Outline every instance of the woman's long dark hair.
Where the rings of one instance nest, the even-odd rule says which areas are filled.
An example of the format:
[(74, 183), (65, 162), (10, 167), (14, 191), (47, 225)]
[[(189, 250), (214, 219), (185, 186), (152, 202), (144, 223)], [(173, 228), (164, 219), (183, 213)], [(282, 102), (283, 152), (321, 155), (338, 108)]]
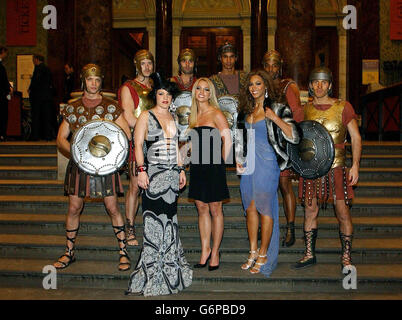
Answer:
[(276, 86), (271, 76), (264, 70), (258, 69), (259, 70), (254, 70), (248, 73), (246, 80), (246, 86), (241, 90), (239, 108), (238, 112), (245, 115), (250, 114), (254, 111), (255, 106), (254, 99), (249, 90), (249, 86), (250, 80), (252, 76), (256, 75), (260, 76), (263, 80), (268, 92), (268, 98), (265, 99), (264, 103), (264, 107), (269, 105), (273, 102), (282, 102), (286, 101), (284, 96), (279, 93), (279, 89)]

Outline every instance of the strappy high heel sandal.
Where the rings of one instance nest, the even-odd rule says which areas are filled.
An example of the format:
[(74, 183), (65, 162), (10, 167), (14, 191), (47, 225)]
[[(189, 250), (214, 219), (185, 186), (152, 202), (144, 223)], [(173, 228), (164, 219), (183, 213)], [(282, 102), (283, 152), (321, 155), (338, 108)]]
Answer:
[(295, 241), (295, 227), (294, 222), (291, 222), (286, 225), (286, 229), (284, 237), (282, 241), (282, 247), (290, 247), (294, 245)]
[[(61, 256), (59, 257), (58, 261), (53, 264), (53, 266), (57, 269), (64, 269), (76, 261), (75, 256), (74, 258), (75, 242), (79, 228), (72, 230), (67, 230), (66, 228), (66, 240), (72, 243), (72, 248), (69, 248), (68, 243), (67, 245), (65, 253)], [(71, 232), (75, 232), (74, 236), (72, 237), (68, 237), (67, 233), (73, 233)], [(67, 258), (67, 261), (63, 261), (63, 258)]]
[(252, 267), (253, 267), (255, 262), (258, 257), (258, 253), (259, 249), (252, 251), (250, 249), (249, 254), (250, 254), (247, 260), (247, 262), (240, 266), (242, 270), (247, 270)]
[[(250, 269), (250, 273), (252, 274), (256, 274), (260, 273), (260, 269), (266, 262), (266, 261), (263, 263), (255, 262), (253, 267)], [(257, 262), (258, 258), (267, 258), (267, 255), (258, 255)]]
[[(114, 232), (119, 244), (119, 263), (118, 270), (121, 271), (126, 271), (130, 269), (131, 268), (131, 264), (127, 249), (126, 250), (127, 243), (126, 238), (120, 239), (118, 235), (123, 232), (124, 235), (125, 227), (124, 225), (120, 226), (113, 226), (114, 229), (118, 229), (114, 231)], [(122, 259), (126, 259), (126, 262), (122, 261)], [(123, 246), (120, 245), (123, 244)]]
[(127, 233), (126, 237), (127, 241), (127, 245), (132, 246), (138, 246), (139, 244), (139, 243), (136, 237), (135, 228), (134, 224), (130, 224), (130, 220), (128, 219), (127, 218), (126, 229), (126, 233)]

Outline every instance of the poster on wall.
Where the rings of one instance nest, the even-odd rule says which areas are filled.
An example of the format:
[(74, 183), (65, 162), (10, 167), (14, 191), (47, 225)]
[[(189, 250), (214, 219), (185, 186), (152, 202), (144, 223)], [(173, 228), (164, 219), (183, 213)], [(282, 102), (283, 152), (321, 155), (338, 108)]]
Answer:
[(391, 0), (390, 5), (390, 39), (393, 40), (402, 40), (402, 0)]
[(379, 83), (379, 60), (377, 59), (365, 59), (363, 60), (362, 61), (362, 84), (366, 84)]
[(33, 55), (29, 54), (22, 54), (18, 55), (17, 53), (17, 91), (23, 92), (22, 93), (23, 98), (29, 98), (28, 88), (29, 88), (34, 69), (33, 59)]
[(36, 46), (37, 39), (36, 28), (36, 22), (37, 8), (36, 10), (37, 0), (7, 0), (6, 13), (6, 46)]

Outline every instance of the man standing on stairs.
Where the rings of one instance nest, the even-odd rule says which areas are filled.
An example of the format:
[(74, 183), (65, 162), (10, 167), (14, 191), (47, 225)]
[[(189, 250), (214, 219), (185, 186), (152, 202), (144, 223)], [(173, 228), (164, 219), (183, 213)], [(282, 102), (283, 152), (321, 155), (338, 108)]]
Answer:
[(215, 87), (217, 99), (222, 96), (229, 95), (239, 98), (240, 93), (241, 89), (247, 87), (245, 82), (247, 75), (245, 71), (235, 70), (236, 61), (238, 56), (236, 47), (229, 42), (225, 42), (218, 50), (218, 60), (222, 66), (222, 71), (217, 74), (211, 76), (210, 79), (213, 83)]
[(135, 232), (135, 219), (139, 204), (139, 193), (138, 178), (135, 174), (135, 155), (133, 134), (136, 122), (141, 112), (154, 106), (148, 95), (152, 89), (152, 80), (149, 76), (153, 73), (154, 67), (154, 57), (150, 51), (143, 49), (135, 53), (134, 61), (136, 72), (136, 78), (127, 81), (118, 89), (118, 100), (124, 111), (124, 116), (130, 127), (131, 131), (131, 135), (130, 150), (128, 162), (128, 168), (130, 180), (129, 189), (126, 195), (125, 203), (126, 209), (126, 221), (127, 243), (132, 246), (138, 246), (138, 241)]
[(189, 48), (186, 48), (181, 50), (178, 56), (177, 60), (179, 67), (179, 73), (177, 76), (173, 76), (170, 80), (176, 82), (178, 86), (181, 91), (187, 91), (191, 92), (194, 84), (197, 79), (195, 75), (196, 69), (196, 62), (197, 58), (193, 50)]
[(60, 126), (57, 139), (57, 145), (60, 151), (70, 159), (67, 167), (64, 187), (65, 195), (69, 195), (69, 203), (66, 221), (66, 251), (53, 265), (58, 269), (64, 269), (74, 262), (75, 241), (79, 230), (80, 216), (84, 206), (84, 197), (103, 198), (108, 215), (109, 214), (119, 247), (119, 271), (125, 271), (130, 269), (130, 261), (126, 247), (126, 242), (124, 221), (121, 215), (116, 195), (121, 195), (124, 191), (121, 182), (119, 173), (115, 172), (105, 176), (93, 176), (81, 170), (70, 157), (70, 148), (69, 135), (77, 130), (90, 120), (99, 119), (105, 119), (113, 121), (121, 127), (129, 138), (130, 136), (129, 127), (123, 115), (123, 111), (116, 101), (105, 97), (100, 93), (102, 81), (104, 76), (99, 66), (94, 64), (89, 64), (83, 67), (80, 77), (84, 91), (83, 96), (70, 102), (62, 112), (63, 120)]
[[(304, 221), (304, 230), (305, 250), (304, 257), (292, 267), (298, 269), (316, 264), (315, 248), (317, 233), (317, 220), (319, 209), (318, 200), (322, 205), (329, 200), (333, 200), (336, 216), (339, 223), (339, 235), (342, 247), (341, 262), (342, 268), (352, 265), (351, 255), (353, 234), (353, 228), (349, 205), (354, 196), (352, 186), (357, 184), (359, 176), (359, 167), (362, 145), (355, 112), (349, 102), (336, 99), (330, 97), (332, 89), (332, 73), (327, 67), (317, 67), (310, 73), (309, 82), (309, 93), (313, 97), (313, 101), (304, 106), (304, 120), (314, 120), (322, 124), (328, 131), (332, 137), (335, 145), (335, 158), (331, 168), (326, 176), (314, 180), (300, 179), (299, 186), (299, 197), (305, 208)], [(345, 144), (347, 132), (350, 136), (352, 148), (352, 168), (346, 168), (346, 157)]]
[[(293, 119), (297, 122), (302, 121), (304, 116), (300, 98), (300, 93), (297, 85), (295, 81), (291, 79), (281, 79), (282, 75), (282, 69), (283, 61), (279, 52), (275, 50), (271, 50), (266, 52), (263, 58), (263, 67), (272, 77), (279, 90), (286, 98), (288, 104), (292, 111)], [(279, 188), (282, 194), (284, 211), (287, 222), (286, 231), (282, 242), (282, 246), (291, 247), (295, 241), (295, 224), (296, 198), (293, 190), (291, 177), (294, 172), (290, 169), (281, 170), (279, 182)]]

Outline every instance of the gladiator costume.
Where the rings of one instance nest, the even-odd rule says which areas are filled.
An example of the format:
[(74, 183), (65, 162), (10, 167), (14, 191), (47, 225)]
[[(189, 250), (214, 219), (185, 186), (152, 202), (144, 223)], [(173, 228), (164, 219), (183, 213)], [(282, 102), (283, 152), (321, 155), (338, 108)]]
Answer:
[[(279, 52), (275, 50), (270, 50), (264, 54), (262, 63), (265, 70), (269, 61), (271, 62), (279, 67), (279, 70), (273, 77), (275, 81), (279, 81), (278, 88), (279, 93), (286, 98), (287, 103), (291, 110), (293, 119), (297, 122), (301, 122), (303, 119), (303, 109), (300, 100), (300, 93), (296, 83), (293, 79), (288, 78), (284, 79), (280, 79), (282, 76), (282, 72), (283, 60)], [(291, 222), (287, 219), (286, 231), (281, 245), (289, 247), (295, 243), (295, 226), (293, 221)], [(280, 171), (280, 177), (288, 177), (288, 179), (298, 179), (297, 174), (292, 169), (288, 168)], [(293, 194), (293, 189), (289, 192), (293, 196), (292, 199), (291, 205), (296, 206)]]
[[(193, 86), (197, 79), (194, 75), (196, 72), (196, 66), (197, 58), (193, 50), (188, 48), (186, 48), (182, 50), (181, 51), (177, 59), (177, 60), (179, 67), (179, 74), (178, 76), (174, 76), (170, 79), (175, 82), (177, 82), (176, 83), (181, 91), (192, 91)], [(180, 62), (183, 60), (193, 60), (194, 62), (193, 76), (192, 76), (190, 81), (188, 84), (184, 84), (180, 76), (182, 72)]]
[[(118, 172), (103, 176), (94, 176), (87, 173), (78, 168), (74, 161), (70, 158), (66, 171), (64, 187), (64, 193), (66, 196), (71, 195), (75, 195), (80, 197), (103, 198), (107, 196), (112, 196), (116, 194), (120, 196), (124, 193), (123, 187), (121, 183), (120, 176)], [(63, 117), (69, 124), (70, 130), (73, 133), (84, 125), (87, 121), (94, 120), (103, 119), (111, 121), (115, 121), (121, 114), (122, 110), (116, 101), (102, 96), (102, 100), (93, 107), (88, 104), (92, 101), (81, 97), (71, 102), (64, 109), (61, 113)]]
[[(352, 106), (347, 101), (337, 100), (332, 105), (328, 104), (315, 105), (310, 102), (304, 106), (304, 119), (317, 121), (327, 130), (333, 139), (335, 150), (335, 155), (333, 163), (329, 171), (326, 175), (314, 180), (300, 178), (299, 185), (299, 197), (303, 206), (307, 203), (311, 207), (313, 198), (317, 197), (317, 206), (326, 206), (327, 202), (332, 201), (336, 206), (336, 200), (344, 200), (347, 206), (351, 205), (350, 201), (354, 196), (352, 186), (348, 185), (348, 176), (349, 170), (346, 166), (346, 155), (345, 146), (347, 131), (347, 126), (350, 121), (357, 118)], [(304, 230), (305, 252), (305, 256), (292, 267), (298, 269), (316, 264), (315, 247), (318, 231), (318, 229), (312, 229), (309, 231)], [(342, 247), (342, 251), (341, 262), (342, 268), (352, 264), (351, 255), (353, 234), (346, 235), (339, 231), (339, 235)], [(330, 70), (324, 67), (318, 67), (313, 70), (310, 75), (310, 84), (315, 80), (325, 80), (332, 85), (332, 74)], [(314, 96), (314, 91), (309, 87), (310, 95)], [(331, 95), (331, 87), (327, 93)]]
[[(147, 110), (153, 107), (153, 103), (151, 99), (149, 99), (148, 94), (152, 89), (135, 80), (129, 80), (124, 83), (122, 87), (119, 88), (118, 93), (118, 101), (121, 106), (121, 91), (123, 86), (126, 86), (129, 90), (134, 103), (134, 110), (133, 112), (135, 117), (138, 118), (143, 110)], [(141, 74), (141, 61), (145, 59), (150, 59), (154, 64), (154, 59), (152, 54), (147, 50), (139, 50), (135, 56), (134, 61), (136, 67), (137, 73)], [(134, 141), (133, 136), (134, 132), (133, 127), (131, 130), (132, 138), (130, 142), (128, 163), (130, 172), (133, 172), (133, 163), (135, 162)]]
[[(216, 93), (216, 97), (219, 98), (226, 95), (230, 95), (238, 99), (240, 94), (241, 89), (246, 87), (247, 85), (246, 83), (247, 73), (243, 71), (236, 71), (234, 75), (223, 75), (220, 73), (213, 75), (209, 78), (213, 83), (215, 87)], [(229, 52), (233, 52), (237, 56), (237, 51), (234, 45), (228, 42), (227, 42), (219, 48), (218, 53), (219, 60), (223, 53)]]
[(315, 120), (325, 127), (333, 139), (335, 146), (335, 156), (333, 164), (329, 172), (323, 177), (313, 180), (300, 178), (299, 189), (299, 197), (304, 205), (306, 198), (310, 206), (315, 196), (319, 202), (324, 205), (330, 200), (345, 200), (346, 205), (350, 205), (350, 201), (354, 196), (352, 187), (348, 185), (347, 181), (348, 171), (346, 167), (346, 156), (345, 145), (347, 130), (346, 126), (349, 121), (357, 118), (351, 105), (345, 101), (338, 100), (332, 106), (326, 105), (315, 105), (311, 102), (305, 105), (304, 110), (304, 120)]

